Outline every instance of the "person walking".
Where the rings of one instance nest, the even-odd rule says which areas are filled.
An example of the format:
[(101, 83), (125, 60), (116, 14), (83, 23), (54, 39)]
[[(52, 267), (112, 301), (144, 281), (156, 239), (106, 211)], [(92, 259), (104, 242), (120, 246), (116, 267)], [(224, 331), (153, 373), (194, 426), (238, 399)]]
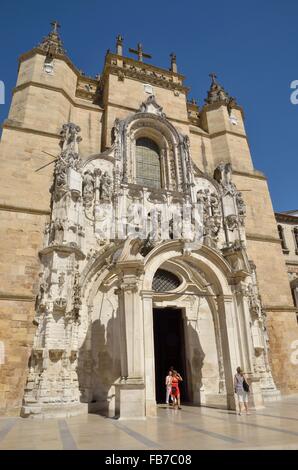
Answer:
[(171, 392), (171, 396), (173, 403), (173, 407), (176, 408), (181, 409), (180, 401), (180, 397), (179, 382), (181, 382), (183, 380), (180, 374), (175, 370), (174, 369), (172, 373)]
[(241, 368), (242, 367), (237, 367), (236, 372), (237, 372), (234, 377), (234, 390), (236, 395), (237, 395), (239, 411), (238, 414), (241, 415), (242, 411), (242, 404), (244, 404), (244, 408), (247, 415), (249, 415), (248, 406), (248, 400), (249, 386), (246, 380), (243, 372)]
[(170, 404), (169, 401), (171, 393), (172, 379), (172, 371), (171, 368), (168, 372), (168, 376), (167, 374), (165, 381), (166, 391), (166, 404), (168, 405)]

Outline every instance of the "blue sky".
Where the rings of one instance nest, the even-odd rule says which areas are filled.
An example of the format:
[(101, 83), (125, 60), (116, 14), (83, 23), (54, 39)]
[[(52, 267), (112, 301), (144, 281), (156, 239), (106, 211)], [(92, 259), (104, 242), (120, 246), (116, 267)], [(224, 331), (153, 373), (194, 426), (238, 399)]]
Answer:
[(202, 106), (209, 84), (208, 73), (215, 71), (224, 87), (244, 107), (246, 128), (255, 167), (265, 173), (268, 178), (274, 207), (277, 211), (297, 209), (297, 139), (298, 105), (291, 104), (290, 97), (291, 93), (290, 84), (293, 80), (298, 80), (298, 0), (227, 1), (175, 0), (119, 1), (73, 0), (42, 2), (33, 0), (19, 1), (1, 1), (0, 32), (0, 78), (6, 85), (6, 105), (0, 105), (0, 122), (6, 118), (17, 73), (17, 59), (20, 54), (32, 48), (48, 33), (50, 20), (57, 19), (61, 24), (61, 35), (68, 53), (73, 62), (89, 76), (101, 72), (106, 49), (114, 50), (116, 34), (124, 35), (126, 54), (129, 47), (135, 47), (138, 42), (142, 42), (145, 50), (153, 55), (152, 64), (169, 68), (169, 52), (176, 52), (179, 71), (187, 76), (186, 84), (191, 87), (190, 98), (195, 97)]

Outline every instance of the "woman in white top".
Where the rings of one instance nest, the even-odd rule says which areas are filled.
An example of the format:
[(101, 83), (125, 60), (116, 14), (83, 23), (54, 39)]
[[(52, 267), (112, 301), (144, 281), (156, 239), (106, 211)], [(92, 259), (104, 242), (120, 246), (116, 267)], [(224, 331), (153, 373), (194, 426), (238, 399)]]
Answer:
[(165, 380), (166, 390), (166, 404), (169, 405), (169, 399), (171, 394), (172, 378), (172, 370), (169, 370), (168, 375), (167, 375)]
[(237, 366), (237, 372), (234, 377), (234, 389), (235, 393), (238, 399), (239, 413), (237, 414), (241, 415), (242, 410), (241, 406), (243, 402), (244, 406), (247, 415), (249, 414), (248, 409), (248, 391), (245, 391), (243, 384), (246, 382), (244, 374), (241, 368)]

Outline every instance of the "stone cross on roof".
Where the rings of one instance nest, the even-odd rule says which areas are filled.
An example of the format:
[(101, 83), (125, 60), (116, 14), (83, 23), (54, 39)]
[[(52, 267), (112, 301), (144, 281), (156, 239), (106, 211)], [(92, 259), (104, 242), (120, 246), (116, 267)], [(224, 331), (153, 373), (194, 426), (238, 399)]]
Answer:
[(217, 83), (216, 82), (217, 76), (215, 73), (210, 73), (209, 76), (211, 77), (212, 83), (213, 84)]
[(58, 20), (57, 22), (56, 20), (52, 22), (51, 25), (53, 29), (52, 28), (52, 33), (58, 34), (58, 29), (61, 27), (59, 23), (58, 24)]
[(63, 44), (59, 36), (58, 28), (59, 29), (60, 28), (60, 24), (56, 20), (51, 23), (52, 29), (48, 35), (48, 36), (44, 37), (42, 41), (38, 46), (39, 48), (43, 50), (49, 55), (59, 54), (60, 55), (65, 55), (66, 52), (63, 46)]
[(133, 53), (137, 55), (138, 55), (138, 60), (142, 62), (143, 61), (143, 57), (146, 58), (151, 58), (153, 57), (149, 54), (143, 52), (143, 48), (141, 43), (138, 43), (137, 45), (137, 49), (135, 49), (129, 48), (129, 52)]

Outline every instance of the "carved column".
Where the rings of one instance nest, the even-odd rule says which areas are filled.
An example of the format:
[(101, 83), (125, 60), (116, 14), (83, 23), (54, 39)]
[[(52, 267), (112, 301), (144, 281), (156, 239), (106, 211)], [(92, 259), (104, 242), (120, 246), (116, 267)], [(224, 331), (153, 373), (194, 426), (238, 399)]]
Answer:
[(121, 376), (120, 381), (115, 384), (116, 388), (116, 414), (121, 418), (140, 418), (145, 417), (145, 395), (144, 372), (144, 338), (143, 315), (141, 302), (138, 290), (139, 285), (138, 274), (138, 263), (128, 263), (124, 265), (120, 263), (123, 274), (121, 285), (118, 291), (120, 323), (120, 334), (121, 342), (120, 346), (121, 354)]
[(217, 301), (222, 341), (223, 360), (227, 395), (227, 405), (228, 409), (236, 409), (235, 396), (234, 391), (233, 378), (240, 360), (239, 347), (236, 329), (236, 321), (232, 295), (217, 295)]
[(255, 374), (254, 367), (254, 358), (255, 354), (252, 340), (251, 323), (251, 319), (248, 298), (248, 294), (246, 285), (240, 281), (235, 294), (236, 298), (238, 315), (237, 316), (239, 323), (239, 349), (241, 349), (242, 363), (238, 365), (242, 366), (250, 384), (250, 402), (253, 407), (263, 407), (263, 400), (260, 385), (260, 378)]
[(156, 414), (155, 382), (155, 364), (154, 345), (153, 322), (153, 316), (152, 293), (151, 291), (142, 291), (143, 312), (144, 324), (144, 353), (145, 361), (144, 365), (145, 371), (145, 396), (146, 416), (155, 416)]

